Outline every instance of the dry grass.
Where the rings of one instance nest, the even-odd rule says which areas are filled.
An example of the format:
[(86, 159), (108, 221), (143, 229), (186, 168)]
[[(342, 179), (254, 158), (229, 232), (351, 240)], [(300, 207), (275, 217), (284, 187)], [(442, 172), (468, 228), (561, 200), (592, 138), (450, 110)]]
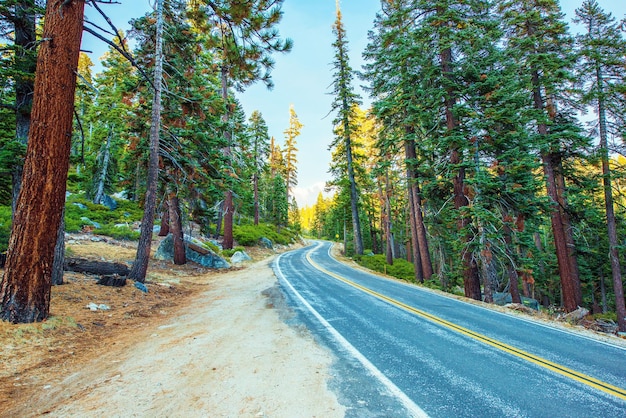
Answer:
[[(149, 292), (144, 293), (133, 286), (133, 281), (128, 281), (126, 286), (119, 288), (97, 285), (95, 277), (82, 274), (66, 272), (64, 278), (65, 284), (52, 287), (50, 318), (42, 323), (16, 325), (0, 321), (0, 356), (2, 363), (0, 370), (0, 405), (7, 407), (26, 401), (31, 393), (47, 381), (54, 382), (56, 376), (64, 375), (114, 346), (118, 347), (133, 343), (133, 335), (137, 330), (156, 325), (170, 317), (174, 311), (197, 293), (211, 287), (211, 277), (222, 273), (191, 264), (176, 267), (172, 263), (152, 260), (146, 282)], [(72, 256), (101, 260), (131, 263), (135, 255), (136, 243), (111, 240), (92, 242), (90, 236), (72, 236), (68, 245), (68, 253)], [(257, 260), (270, 254), (266, 251), (250, 249), (250, 255)], [(92, 311), (86, 307), (90, 303), (109, 306), (109, 310)]]

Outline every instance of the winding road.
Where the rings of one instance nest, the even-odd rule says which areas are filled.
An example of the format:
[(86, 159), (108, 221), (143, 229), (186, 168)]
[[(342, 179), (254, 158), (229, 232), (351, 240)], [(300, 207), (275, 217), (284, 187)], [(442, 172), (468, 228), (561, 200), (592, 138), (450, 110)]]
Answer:
[(274, 269), (280, 284), (299, 317), (320, 341), (332, 349), (336, 357), (331, 385), (347, 409), (347, 416), (362, 417), (610, 417), (626, 417), (626, 348), (525, 319), (516, 315), (494, 311), (408, 284), (374, 275), (341, 263), (330, 255), (331, 243), (316, 242), (311, 246), (283, 254), (275, 260)]

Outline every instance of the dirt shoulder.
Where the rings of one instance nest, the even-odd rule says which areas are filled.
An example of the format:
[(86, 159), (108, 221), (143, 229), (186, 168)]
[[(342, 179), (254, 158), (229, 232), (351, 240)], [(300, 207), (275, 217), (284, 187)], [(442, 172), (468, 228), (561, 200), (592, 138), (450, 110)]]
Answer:
[[(0, 373), (0, 417), (63, 416), (143, 416), (160, 417), (183, 416), (264, 417), (344, 417), (344, 409), (327, 387), (332, 358), (330, 353), (317, 345), (308, 334), (290, 327), (281, 319), (280, 294), (266, 254), (253, 254), (253, 258), (261, 260), (227, 272), (211, 272), (191, 266), (180, 268), (163, 264), (151, 265), (147, 295), (130, 285), (118, 289), (96, 285), (93, 279), (78, 275), (66, 275), (67, 284), (53, 289), (51, 319), (41, 324), (16, 326), (0, 322), (0, 338), (3, 367)], [(78, 256), (101, 255), (112, 243), (82, 243), (71, 247)], [(134, 253), (134, 249), (115, 245), (115, 260), (123, 259)], [(109, 306), (109, 310), (90, 311), (84, 307), (91, 302)]]

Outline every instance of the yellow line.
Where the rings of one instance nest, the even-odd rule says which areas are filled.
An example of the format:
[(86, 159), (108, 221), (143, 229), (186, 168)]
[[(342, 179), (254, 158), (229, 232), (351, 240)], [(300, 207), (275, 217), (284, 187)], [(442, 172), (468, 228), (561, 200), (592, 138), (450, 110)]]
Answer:
[(311, 259), (309, 250), (306, 257), (313, 267), (330, 276), (364, 292), (421, 317), (491, 346), (538, 365), (553, 371), (557, 373), (587, 385), (626, 401), (626, 390), (594, 378), (545, 359), (496, 340), (415, 308), (411, 306), (370, 289), (327, 270), (316, 263)]

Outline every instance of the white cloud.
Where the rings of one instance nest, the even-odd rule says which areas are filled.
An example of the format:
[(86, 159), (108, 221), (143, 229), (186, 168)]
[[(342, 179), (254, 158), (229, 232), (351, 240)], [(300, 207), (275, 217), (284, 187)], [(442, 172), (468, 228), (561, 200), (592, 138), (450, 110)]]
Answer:
[(333, 194), (332, 192), (328, 193), (324, 191), (325, 185), (325, 181), (318, 181), (313, 184), (306, 187), (301, 187), (297, 186), (291, 191), (296, 200), (299, 208), (302, 208), (308, 206), (313, 206), (316, 202), (320, 191), (325, 198)]

